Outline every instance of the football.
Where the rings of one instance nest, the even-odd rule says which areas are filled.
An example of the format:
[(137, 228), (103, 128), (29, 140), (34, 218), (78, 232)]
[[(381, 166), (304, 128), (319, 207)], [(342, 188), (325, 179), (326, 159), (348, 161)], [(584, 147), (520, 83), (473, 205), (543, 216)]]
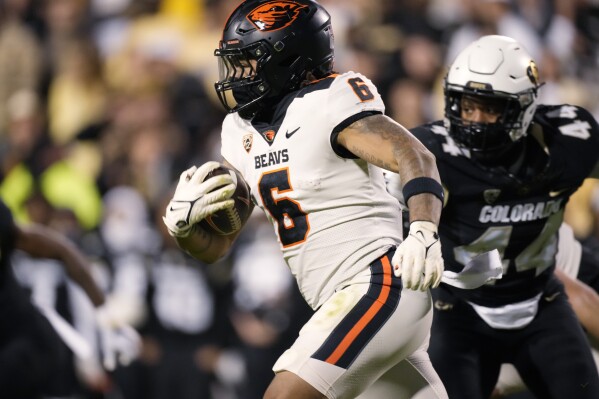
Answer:
[(228, 173), (232, 176), (233, 180), (236, 184), (236, 189), (232, 197), (235, 203), (231, 209), (222, 210), (215, 213), (198, 222), (199, 226), (206, 231), (221, 235), (227, 235), (232, 234), (240, 230), (250, 216), (251, 202), (250, 190), (248, 184), (238, 172), (223, 165), (221, 165), (206, 176), (205, 180), (215, 176)]

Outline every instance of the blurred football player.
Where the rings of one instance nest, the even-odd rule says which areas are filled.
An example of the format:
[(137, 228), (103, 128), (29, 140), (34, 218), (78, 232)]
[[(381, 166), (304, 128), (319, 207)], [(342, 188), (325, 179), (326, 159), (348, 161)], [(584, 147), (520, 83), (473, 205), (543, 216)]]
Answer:
[(97, 320), (100, 328), (101, 340), (105, 366), (109, 369), (116, 367), (117, 362), (128, 363), (136, 355), (139, 343), (137, 333), (128, 326), (120, 323), (113, 315), (113, 310), (104, 303), (104, 297), (89, 273), (85, 257), (70, 240), (53, 230), (40, 225), (21, 226), (15, 223), (8, 207), (0, 199), (0, 326), (0, 392), (4, 398), (37, 398), (42, 396), (66, 394), (54, 385), (57, 374), (63, 372), (67, 358), (67, 344), (77, 354), (83, 354), (87, 346), (75, 338), (79, 337), (54, 310), (34, 307), (28, 295), (16, 280), (10, 263), (11, 255), (15, 250), (21, 250), (34, 257), (57, 259), (61, 263), (69, 277), (82, 287), (97, 308)]
[[(276, 374), (264, 398), (353, 398), (369, 387), (378, 377), (398, 363), (405, 363), (425, 377), (439, 399), (448, 397), (426, 354), (432, 314), (432, 303), (429, 288), (438, 285), (444, 268), (437, 233), (443, 194), (433, 156), (404, 128), (383, 114), (385, 109), (377, 89), (368, 78), (356, 72), (333, 73), (333, 35), (329, 13), (312, 0), (252, 0), (241, 3), (227, 20), (219, 47), (215, 52), (220, 64), (221, 78), (215, 85), (218, 96), (229, 113), (222, 126), (221, 152), (226, 164), (238, 169), (250, 185), (254, 202), (265, 212), (276, 232), (283, 254), (304, 298), (316, 313), (304, 326), (294, 344), (280, 356), (273, 368)], [(216, 211), (232, 207), (235, 185), (228, 174), (204, 179), (219, 164), (213, 161), (183, 172), (171, 203), (167, 207), (164, 222), (181, 247), (194, 257), (210, 263), (225, 255), (238, 234), (219, 236), (201, 229), (196, 223)], [(403, 191), (411, 210), (410, 235), (401, 243), (401, 217), (398, 202), (386, 192), (381, 167), (399, 173), (404, 181)]]
[(537, 105), (537, 98), (540, 85), (537, 67), (525, 48), (511, 38), (495, 35), (481, 37), (462, 51), (450, 67), (444, 83), (445, 119), (415, 128), (411, 131), (435, 156), (446, 194), (445, 205), (439, 227), (445, 268), (458, 272), (476, 254), (496, 247), (502, 255), (504, 272), (502, 279), (474, 290), (463, 290), (443, 284), (434, 292), (435, 312), (429, 355), (451, 398), (488, 399), (494, 387), (502, 363), (513, 363), (528, 387), (538, 398), (599, 398), (599, 378), (586, 337), (564, 293), (564, 288), (554, 274), (558, 232), (567, 200), (586, 177), (598, 177), (599, 131), (597, 123), (586, 109), (572, 105)]

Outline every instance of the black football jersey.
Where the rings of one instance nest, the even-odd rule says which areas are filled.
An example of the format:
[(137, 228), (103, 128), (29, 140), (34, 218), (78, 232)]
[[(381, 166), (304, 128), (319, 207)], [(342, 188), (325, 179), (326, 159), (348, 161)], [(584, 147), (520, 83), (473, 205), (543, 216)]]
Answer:
[(526, 152), (524, 165), (535, 165), (536, 170), (527, 173), (525, 178), (514, 176), (504, 169), (484, 167), (471, 159), (467, 149), (460, 148), (450, 136), (441, 120), (411, 130), (436, 157), (441, 179), (446, 191), (446, 203), (442, 213), (439, 229), (446, 270), (459, 272), (475, 254), (498, 248), (503, 260), (504, 278), (475, 290), (463, 290), (449, 287), (456, 295), (483, 306), (495, 307), (528, 299), (543, 291), (552, 274), (557, 248), (557, 232), (562, 221), (564, 208), (570, 196), (589, 175), (599, 160), (599, 128), (593, 117), (583, 108), (569, 105), (539, 106), (534, 117), (534, 122), (525, 140), (541, 142), (525, 146), (537, 150)]

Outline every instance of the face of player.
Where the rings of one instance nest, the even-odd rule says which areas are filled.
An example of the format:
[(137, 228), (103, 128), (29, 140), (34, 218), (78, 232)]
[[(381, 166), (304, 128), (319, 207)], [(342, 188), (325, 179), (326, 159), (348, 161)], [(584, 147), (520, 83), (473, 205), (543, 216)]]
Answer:
[(245, 60), (240, 60), (240, 64), (235, 67), (236, 71), (236, 76), (247, 77), (254, 79), (255, 77), (255, 72), (257, 68), (257, 60), (253, 59), (243, 59)]
[(256, 68), (257, 70), (258, 61), (250, 58), (243, 54), (232, 54), (228, 55), (223, 55), (218, 58), (219, 65), (220, 81), (231, 83), (230, 89), (223, 89), (219, 94), (223, 103), (228, 109), (232, 109), (237, 106), (242, 106), (251, 102), (261, 95), (259, 93), (255, 93), (252, 88), (248, 83), (256, 80), (257, 76)]
[(491, 124), (497, 122), (499, 118), (502, 114), (505, 108), (505, 101), (465, 95), (460, 101), (461, 117), (465, 123), (472, 123)]
[(236, 80), (249, 77), (251, 78), (255, 77), (255, 73), (257, 65), (257, 61), (256, 60), (238, 56), (228, 56), (226, 57), (219, 57), (219, 72), (221, 80)]
[(504, 122), (509, 113), (508, 106), (508, 100), (500, 98), (481, 95), (464, 94), (460, 99), (460, 111), (461, 126), (456, 130), (457, 136), (456, 140), (469, 149), (473, 158), (482, 163), (490, 165), (509, 160), (512, 158), (506, 154), (511, 153), (517, 155), (516, 149), (522, 148), (514, 146)]

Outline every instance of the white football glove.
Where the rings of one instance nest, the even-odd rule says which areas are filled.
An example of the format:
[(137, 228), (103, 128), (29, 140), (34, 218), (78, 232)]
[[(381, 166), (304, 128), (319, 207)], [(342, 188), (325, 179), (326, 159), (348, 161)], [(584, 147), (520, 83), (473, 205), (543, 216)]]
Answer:
[(114, 370), (118, 364), (125, 366), (138, 357), (141, 349), (141, 338), (135, 329), (122, 321), (116, 309), (108, 303), (101, 306), (96, 309), (96, 319), (99, 331), (101, 348), (103, 359), (103, 364), (106, 369), (110, 371)]
[(209, 161), (198, 168), (194, 166), (182, 173), (174, 195), (167, 207), (163, 220), (171, 236), (176, 237), (185, 237), (190, 234), (194, 225), (203, 219), (221, 210), (233, 207), (235, 202), (231, 198), (236, 188), (231, 175), (225, 174), (214, 176), (205, 181), (203, 181), (209, 173), (220, 166), (219, 162)]
[(395, 276), (402, 277), (403, 287), (408, 289), (425, 291), (429, 288), (434, 288), (438, 286), (440, 282), (444, 268), (440, 241), (437, 232), (437, 227), (434, 223), (426, 221), (416, 221), (411, 223), (408, 237), (399, 245), (392, 260)]

